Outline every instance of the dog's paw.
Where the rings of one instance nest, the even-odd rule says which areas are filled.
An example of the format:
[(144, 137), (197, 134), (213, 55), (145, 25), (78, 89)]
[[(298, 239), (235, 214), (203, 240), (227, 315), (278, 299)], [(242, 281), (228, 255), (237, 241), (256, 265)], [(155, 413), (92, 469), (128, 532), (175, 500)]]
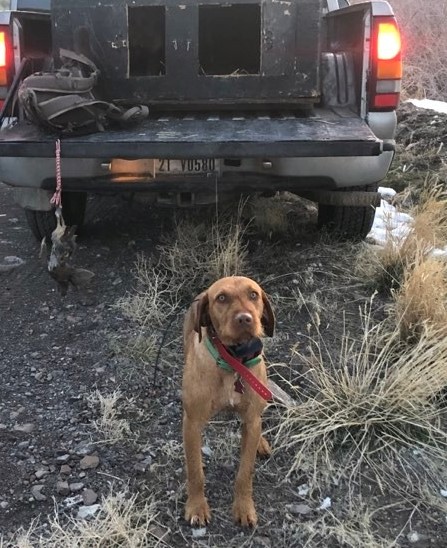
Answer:
[(247, 527), (252, 527), (256, 526), (257, 522), (257, 515), (254, 504), (253, 500), (250, 498), (240, 498), (235, 500), (233, 504), (233, 516), (235, 521), (243, 526)]
[(270, 446), (267, 440), (262, 436), (261, 436), (257, 449), (257, 454), (262, 457), (267, 457), (271, 455), (272, 451)]
[(210, 522), (211, 515), (210, 510), (206, 498), (202, 497), (200, 498), (188, 498), (185, 508), (185, 520), (189, 522), (193, 526), (203, 526)]

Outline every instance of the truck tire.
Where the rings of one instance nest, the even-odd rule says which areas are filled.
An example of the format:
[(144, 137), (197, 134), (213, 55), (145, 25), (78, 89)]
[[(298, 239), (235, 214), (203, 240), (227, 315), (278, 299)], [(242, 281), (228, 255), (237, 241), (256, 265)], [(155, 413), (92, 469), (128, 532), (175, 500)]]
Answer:
[[(371, 229), (375, 215), (375, 207), (371, 206), (365, 207), (329, 206), (328, 205), (318, 204), (318, 228), (323, 229), (330, 234), (345, 240), (361, 240), (365, 238)], [(374, 184), (347, 188), (339, 191), (360, 191), (377, 192), (378, 184)]]
[[(86, 192), (71, 192), (62, 194), (63, 216), (67, 226), (77, 225), (78, 229), (83, 225), (85, 215), (87, 196)], [(52, 233), (56, 226), (56, 217), (53, 209), (48, 211), (25, 209), (25, 215), (29, 226), (36, 239), (40, 242), (44, 238), (50, 241)]]

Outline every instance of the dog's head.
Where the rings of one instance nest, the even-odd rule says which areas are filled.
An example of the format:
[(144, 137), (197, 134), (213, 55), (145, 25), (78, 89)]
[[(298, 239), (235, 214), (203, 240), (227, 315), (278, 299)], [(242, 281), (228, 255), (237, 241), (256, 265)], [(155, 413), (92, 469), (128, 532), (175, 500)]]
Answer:
[(275, 319), (271, 305), (265, 293), (257, 283), (246, 277), (235, 276), (220, 279), (211, 285), (209, 289), (200, 296), (196, 304), (195, 329), (199, 334), (200, 341), (202, 327), (213, 328), (224, 345), (234, 345), (247, 342), (256, 337), (273, 336)]

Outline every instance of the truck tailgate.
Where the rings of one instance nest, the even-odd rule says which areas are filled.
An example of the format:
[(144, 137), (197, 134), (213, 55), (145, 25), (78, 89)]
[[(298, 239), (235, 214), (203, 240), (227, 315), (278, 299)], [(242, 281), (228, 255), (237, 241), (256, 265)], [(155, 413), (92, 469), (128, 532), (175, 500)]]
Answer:
[[(129, 158), (162, 158), (214, 157), (218, 158), (233, 157), (237, 158), (282, 157), (375, 156), (382, 153), (382, 141), (376, 138), (366, 123), (348, 110), (341, 113), (321, 109), (306, 117), (286, 113), (273, 117), (265, 114), (247, 117), (242, 115), (224, 116), (211, 113), (201, 116), (185, 115), (181, 117), (158, 117), (125, 129), (114, 129), (87, 135), (62, 137), (62, 156), (75, 158), (101, 158), (106, 157)], [(21, 122), (0, 131), (0, 155), (11, 157), (54, 157), (54, 144), (57, 137), (26, 122)]]

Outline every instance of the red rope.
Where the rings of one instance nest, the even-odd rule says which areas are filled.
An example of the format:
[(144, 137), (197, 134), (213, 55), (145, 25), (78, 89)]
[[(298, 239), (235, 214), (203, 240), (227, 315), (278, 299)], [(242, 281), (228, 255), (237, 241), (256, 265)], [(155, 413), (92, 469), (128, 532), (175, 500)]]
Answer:
[(54, 194), (50, 201), (56, 208), (62, 208), (62, 201), (61, 197), (62, 187), (61, 164), (61, 146), (60, 139), (57, 139), (56, 143), (55, 154), (56, 181), (56, 189)]

